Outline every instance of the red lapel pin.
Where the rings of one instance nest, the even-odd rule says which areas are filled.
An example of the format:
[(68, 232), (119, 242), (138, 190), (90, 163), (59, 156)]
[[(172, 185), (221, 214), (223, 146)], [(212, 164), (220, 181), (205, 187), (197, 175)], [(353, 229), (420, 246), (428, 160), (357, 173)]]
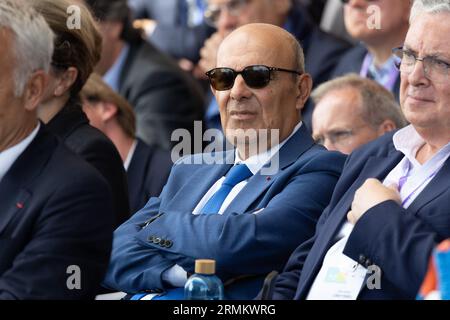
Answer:
[(16, 202), (16, 207), (20, 209), (22, 209), (24, 207), (23, 203), (18, 202), (17, 204)]

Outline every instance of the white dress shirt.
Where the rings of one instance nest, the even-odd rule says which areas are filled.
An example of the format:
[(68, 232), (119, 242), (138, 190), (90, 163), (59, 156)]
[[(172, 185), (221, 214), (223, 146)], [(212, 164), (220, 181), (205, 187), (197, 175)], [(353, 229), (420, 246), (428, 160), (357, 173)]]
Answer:
[(124, 162), (124, 165), (125, 171), (128, 171), (129, 166), (133, 157), (134, 153), (136, 149), (137, 144), (137, 140), (135, 139), (130, 149)]
[[(445, 162), (450, 156), (450, 143), (441, 148), (435, 155), (424, 164), (420, 164), (416, 159), (416, 152), (426, 143), (411, 124), (395, 133), (393, 137), (394, 148), (405, 155), (395, 168), (387, 175), (383, 182), (386, 187), (393, 184), (398, 185), (401, 177), (407, 177), (406, 181), (400, 191), (400, 195), (403, 207), (408, 208), (410, 204), (414, 201), (443, 166)], [(343, 250), (354, 226), (346, 222), (341, 229), (335, 240), (336, 242), (328, 251), (326, 255), (322, 266), (308, 294), (307, 299), (330, 299), (334, 298), (345, 299), (356, 299), (364, 284), (365, 274), (367, 270), (353, 260), (343, 254)], [(352, 279), (346, 283), (347, 289), (339, 289), (336, 281), (332, 283), (335, 279), (329, 276), (337, 270), (343, 280), (346, 275), (346, 280)]]
[[(235, 155), (235, 164), (246, 164), (253, 175), (260, 171), (263, 166), (271, 160), (272, 156), (276, 154), (283, 145), (299, 130), (303, 122), (299, 122), (295, 127), (292, 133), (283, 141), (266, 152), (250, 157), (244, 161), (240, 158), (237, 148)], [(162, 279), (167, 282), (176, 287), (183, 287), (187, 279), (187, 274), (185, 270), (177, 264), (162, 273)], [(204, 206), (208, 201), (220, 188), (226, 176), (223, 176), (213, 184), (213, 185), (202, 198), (192, 212), (196, 215), (200, 213)], [(223, 213), (234, 199), (245, 186), (248, 182), (248, 178), (234, 186), (224, 201), (218, 213), (219, 214), (223, 214)]]
[(17, 144), (1, 152), (0, 153), (0, 182), (14, 163), (23, 152), (30, 144), (36, 136), (38, 132), (40, 127), (40, 123), (38, 123), (35, 129), (23, 140)]

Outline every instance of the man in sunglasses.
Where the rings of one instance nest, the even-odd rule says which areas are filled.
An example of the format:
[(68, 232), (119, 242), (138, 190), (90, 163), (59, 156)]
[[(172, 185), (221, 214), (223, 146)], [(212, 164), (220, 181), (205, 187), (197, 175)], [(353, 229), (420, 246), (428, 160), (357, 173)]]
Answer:
[[(208, 6), (205, 12), (205, 20), (218, 30), (206, 42), (200, 53), (201, 57), (199, 64), (200, 68), (205, 72), (215, 67), (217, 50), (224, 37), (232, 31), (241, 26), (251, 23), (267, 23), (276, 25), (283, 28), (293, 34), (302, 45), (306, 59), (305, 58), (306, 69), (312, 78), (314, 86), (328, 80), (331, 74), (341, 57), (350, 47), (348, 43), (321, 30), (315, 25), (303, 4), (296, 0), (208, 0)], [(209, 127), (220, 128), (219, 115), (216, 102), (214, 98), (209, 105), (206, 114), (206, 122)], [(303, 111), (305, 120), (310, 130), (310, 124), (312, 109), (312, 105), (308, 104)]]
[[(146, 206), (116, 231), (111, 262), (105, 281), (108, 287), (131, 293), (164, 291), (169, 298), (180, 298), (188, 275), (194, 272), (194, 259), (209, 258), (216, 260), (216, 272), (225, 284), (226, 299), (249, 299), (255, 297), (266, 273), (274, 269), (280, 270), (295, 247), (313, 234), (318, 217), (329, 201), (345, 159), (342, 154), (327, 151), (321, 146), (315, 144), (301, 120), (300, 112), (311, 91), (311, 78), (304, 70), (303, 54), (300, 45), (292, 35), (278, 27), (266, 24), (250, 24), (236, 30), (223, 41), (218, 54), (218, 67), (208, 72), (212, 89), (218, 101), (225, 134), (236, 149), (225, 152), (207, 153), (187, 157), (176, 163), (159, 198), (152, 198)], [(138, 300), (146, 293), (132, 297)]]
[(297, 248), (286, 265), (285, 270), (275, 281), (273, 299), (415, 299), (426, 273), (430, 255), (439, 242), (450, 237), (450, 75), (450, 44), (444, 35), (450, 34), (450, 0), (416, 0), (411, 10), (410, 25), (403, 47), (395, 50), (401, 61), (399, 68), (401, 75), (400, 101), (405, 118), (412, 124), (394, 133), (387, 134), (351, 154), (337, 185), (330, 204), (321, 216), (315, 236)]

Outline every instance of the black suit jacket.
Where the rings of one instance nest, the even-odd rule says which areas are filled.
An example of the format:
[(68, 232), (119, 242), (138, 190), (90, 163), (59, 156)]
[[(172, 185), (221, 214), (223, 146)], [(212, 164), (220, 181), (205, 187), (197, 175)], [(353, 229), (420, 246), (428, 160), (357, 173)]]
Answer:
[[(337, 65), (332, 75), (333, 78), (344, 75), (350, 73), (354, 73), (359, 74), (361, 70), (364, 59), (368, 51), (365, 47), (361, 45), (357, 45), (352, 49), (347, 52), (342, 58)], [(393, 91), (392, 91), (397, 101), (399, 101), (400, 79), (400, 75), (399, 75), (394, 85)]]
[[(69, 299), (92, 298), (96, 294), (107, 267), (111, 248), (112, 235), (111, 192), (106, 182), (97, 171), (71, 152), (45, 129), (41, 128), (37, 136), (19, 157), (0, 182), (0, 299)], [(77, 266), (81, 272), (81, 289), (68, 290), (67, 282), (73, 283), (69, 278), (73, 273), (69, 266)]]
[[(365, 267), (373, 264), (381, 268), (381, 288), (370, 290), (364, 286), (357, 299), (415, 299), (427, 269), (430, 255), (434, 247), (443, 240), (450, 237), (450, 159), (447, 159), (443, 167), (406, 210), (393, 201), (386, 201), (368, 210), (355, 225), (344, 249), (344, 254)], [(388, 174), (403, 158), (403, 154), (395, 149), (392, 140), (393, 133), (389, 133), (353, 152), (348, 159), (343, 172), (335, 188), (330, 204), (325, 210), (317, 225), (315, 236), (297, 248), (291, 256), (283, 272), (277, 279), (273, 299), (305, 299), (322, 265), (324, 257), (331, 246), (335, 243), (334, 239), (347, 219), (347, 214), (351, 207), (355, 192), (368, 178), (384, 179)]]
[(194, 120), (203, 120), (204, 104), (202, 92), (195, 80), (188, 74), (183, 71), (167, 56), (145, 41), (140, 41), (130, 44), (130, 49), (120, 76), (119, 87), (119, 93), (127, 99), (133, 107), (136, 114), (137, 126), (137, 136), (150, 145), (156, 145), (167, 150), (177, 142), (171, 142), (171, 135), (174, 130), (180, 128), (187, 129), (192, 135), (194, 131)]
[[(321, 30), (316, 26), (303, 6), (294, 0), (293, 5), (288, 17), (288, 29), (299, 41), (303, 48), (305, 56), (305, 66), (306, 70), (312, 77), (314, 87), (330, 79), (333, 71), (343, 55), (351, 48), (351, 44), (347, 42)], [(310, 98), (302, 111), (302, 118), (310, 132), (312, 125), (312, 114), (314, 106)]]
[(48, 123), (47, 128), (64, 142), (68, 148), (97, 169), (107, 181), (112, 191), (113, 197), (112, 209), (115, 219), (115, 226), (118, 226), (130, 217), (130, 212), (128, 194), (127, 179), (122, 160), (117, 150), (111, 141), (100, 131), (89, 125), (88, 119), (77, 102), (70, 102)]
[(145, 144), (142, 140), (138, 139), (137, 145), (129, 166), (127, 171), (129, 192), (130, 204), (131, 212), (134, 213), (144, 207), (144, 206), (151, 197), (158, 197), (168, 178), (172, 165), (171, 157), (169, 152), (155, 147), (151, 147)]

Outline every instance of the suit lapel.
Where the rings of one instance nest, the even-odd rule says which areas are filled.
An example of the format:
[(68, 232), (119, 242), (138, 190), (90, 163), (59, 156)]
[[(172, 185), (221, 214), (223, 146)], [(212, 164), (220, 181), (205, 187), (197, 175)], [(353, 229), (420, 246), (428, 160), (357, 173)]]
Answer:
[(56, 144), (56, 139), (48, 139), (49, 135), (44, 130), (42, 125), (36, 137), (14, 163), (10, 169), (6, 174), (0, 183), (0, 237), (13, 217), (26, 210), (32, 197), (32, 193), (29, 189), (29, 185), (33, 182), (43, 169), (51, 154), (52, 149)]
[[(233, 200), (227, 208), (224, 213), (236, 212), (241, 213), (246, 211), (256, 199), (262, 195), (276, 180), (278, 176), (280, 176), (283, 170), (297, 160), (300, 156), (314, 145), (314, 143), (304, 124), (300, 128), (283, 146), (279, 151), (278, 156), (278, 160), (279, 170), (272, 175), (267, 175), (261, 174), (261, 170), (252, 177), (251, 177), (246, 185)], [(263, 167), (268, 167), (272, 164), (268, 164)]]
[(411, 204), (408, 208), (408, 211), (415, 214), (424, 206), (439, 196), (448, 189), (450, 188), (450, 158), (446, 160), (446, 161), (441, 169)]
[(347, 213), (350, 209), (356, 190), (369, 178), (375, 178), (382, 181), (387, 175), (403, 158), (403, 154), (393, 149), (386, 157), (379, 156), (370, 157), (365, 164), (358, 177), (334, 208), (326, 223), (318, 236), (312, 249), (315, 254), (307, 256), (313, 260), (307, 261), (309, 268), (304, 268), (304, 272), (301, 276), (300, 296), (305, 297), (307, 293), (306, 289), (309, 288), (317, 273), (322, 265), (323, 258), (329, 249), (334, 243), (334, 239), (346, 220)]
[(215, 182), (225, 175), (228, 170), (233, 166), (235, 153), (233, 149), (224, 153), (223, 164), (204, 164), (197, 170), (190, 176), (188, 178), (184, 184), (168, 204), (169, 207), (176, 210), (178, 205), (182, 204), (182, 208), (177, 208), (184, 211), (189, 210), (193, 210)]

